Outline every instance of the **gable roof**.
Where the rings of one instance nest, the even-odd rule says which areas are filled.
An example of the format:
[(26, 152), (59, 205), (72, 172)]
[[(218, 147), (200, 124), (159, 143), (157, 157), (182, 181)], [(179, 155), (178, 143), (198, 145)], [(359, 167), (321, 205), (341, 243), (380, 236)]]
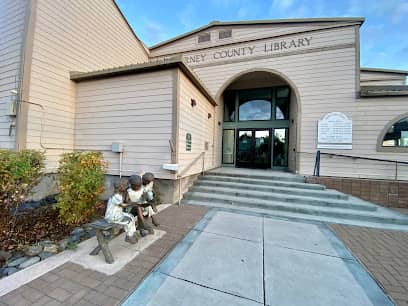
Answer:
[(238, 21), (227, 21), (223, 22), (219, 21), (213, 21), (208, 24), (193, 30), (170, 39), (157, 44), (150, 47), (150, 51), (151, 50), (161, 47), (164, 45), (168, 44), (205, 30), (209, 29), (213, 27), (224, 26), (239, 26), (246, 25), (250, 26), (255, 25), (280, 24), (287, 24), (308, 23), (337, 22), (355, 22), (361, 25), (366, 19), (362, 17), (336, 17), (334, 18), (306, 18), (284, 19), (260, 20)]

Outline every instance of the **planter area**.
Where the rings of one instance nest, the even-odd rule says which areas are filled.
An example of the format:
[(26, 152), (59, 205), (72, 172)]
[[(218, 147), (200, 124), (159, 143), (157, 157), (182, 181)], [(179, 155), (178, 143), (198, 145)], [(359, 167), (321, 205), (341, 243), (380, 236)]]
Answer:
[[(95, 232), (87, 224), (70, 226), (63, 223), (58, 216), (58, 211), (52, 207), (56, 202), (55, 196), (51, 196), (39, 201), (29, 201), (19, 205), (16, 212), (17, 221), (13, 231), (7, 230), (8, 226), (1, 224), (0, 241), (2, 248), (0, 251), (0, 278), (6, 277), (48, 258), (67, 249), (75, 249), (78, 243), (94, 236)], [(105, 204), (101, 202), (97, 206), (95, 217), (98, 218), (104, 214)]]

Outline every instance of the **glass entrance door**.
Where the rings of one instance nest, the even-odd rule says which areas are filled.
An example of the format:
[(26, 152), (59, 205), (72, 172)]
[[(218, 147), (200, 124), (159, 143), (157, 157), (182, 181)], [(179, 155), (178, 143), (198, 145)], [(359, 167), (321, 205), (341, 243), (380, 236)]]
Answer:
[(238, 130), (237, 140), (236, 167), (257, 168), (266, 168), (270, 167), (271, 154), (270, 137), (270, 130)]

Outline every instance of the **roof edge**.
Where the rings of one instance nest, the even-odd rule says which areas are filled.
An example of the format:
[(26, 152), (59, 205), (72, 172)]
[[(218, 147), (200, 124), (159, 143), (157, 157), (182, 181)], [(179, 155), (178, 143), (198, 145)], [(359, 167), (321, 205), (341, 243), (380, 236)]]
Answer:
[(283, 19), (257, 20), (235, 21), (213, 21), (203, 26), (197, 28), (193, 30), (179, 35), (154, 45), (149, 48), (149, 50), (155, 49), (167, 44), (189, 36), (206, 29), (217, 26), (223, 26), (246, 25), (254, 25), (273, 24), (286, 23), (284, 24), (297, 23), (303, 23), (308, 22), (312, 23), (321, 22), (357, 22), (361, 25), (364, 23), (365, 19), (364, 17), (334, 17), (330, 18), (305, 18)]
[(377, 72), (392, 73), (408, 75), (408, 70), (400, 70), (392, 69), (380, 68), (376, 68), (362, 67), (361, 66), (360, 71)]
[(150, 57), (150, 50), (144, 43), (137, 35), (133, 29), (130, 25), (127, 19), (123, 13), (119, 6), (116, 2), (116, 0), (112, 0), (113, 3), (128, 27), (136, 39), (141, 45), (144, 51), (148, 58)]
[(393, 96), (408, 96), (408, 85), (373, 85), (367, 86), (369, 85), (365, 86), (361, 86), (360, 89), (360, 96), (363, 97), (372, 97)]
[(215, 99), (207, 88), (194, 73), (188, 67), (183, 61), (181, 55), (176, 57), (168, 58), (156, 61), (117, 67), (109, 69), (105, 69), (96, 71), (86, 72), (70, 71), (70, 79), (77, 83), (84, 81), (95, 80), (119, 76), (164, 70), (174, 68), (178, 68), (186, 74), (187, 76), (209, 101), (214, 106), (218, 105)]

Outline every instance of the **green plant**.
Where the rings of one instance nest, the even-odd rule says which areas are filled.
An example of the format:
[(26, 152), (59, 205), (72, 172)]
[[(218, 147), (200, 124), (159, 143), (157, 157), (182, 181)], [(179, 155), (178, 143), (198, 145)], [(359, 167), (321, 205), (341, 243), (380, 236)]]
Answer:
[(64, 221), (69, 224), (76, 224), (88, 221), (94, 211), (94, 207), (98, 200), (98, 196), (104, 191), (104, 173), (108, 164), (103, 159), (102, 153), (98, 152), (74, 152), (64, 154), (59, 162), (58, 174), (60, 194), (57, 198), (58, 203), (55, 205), (59, 210), (59, 214)]
[(14, 224), (18, 209), (19, 204), (25, 201), (32, 191), (33, 187), (37, 185), (43, 174), (45, 157), (44, 152), (33, 150), (14, 151), (1, 149), (0, 152), (0, 207), (2, 215), (6, 218), (7, 223), (12, 219)]

